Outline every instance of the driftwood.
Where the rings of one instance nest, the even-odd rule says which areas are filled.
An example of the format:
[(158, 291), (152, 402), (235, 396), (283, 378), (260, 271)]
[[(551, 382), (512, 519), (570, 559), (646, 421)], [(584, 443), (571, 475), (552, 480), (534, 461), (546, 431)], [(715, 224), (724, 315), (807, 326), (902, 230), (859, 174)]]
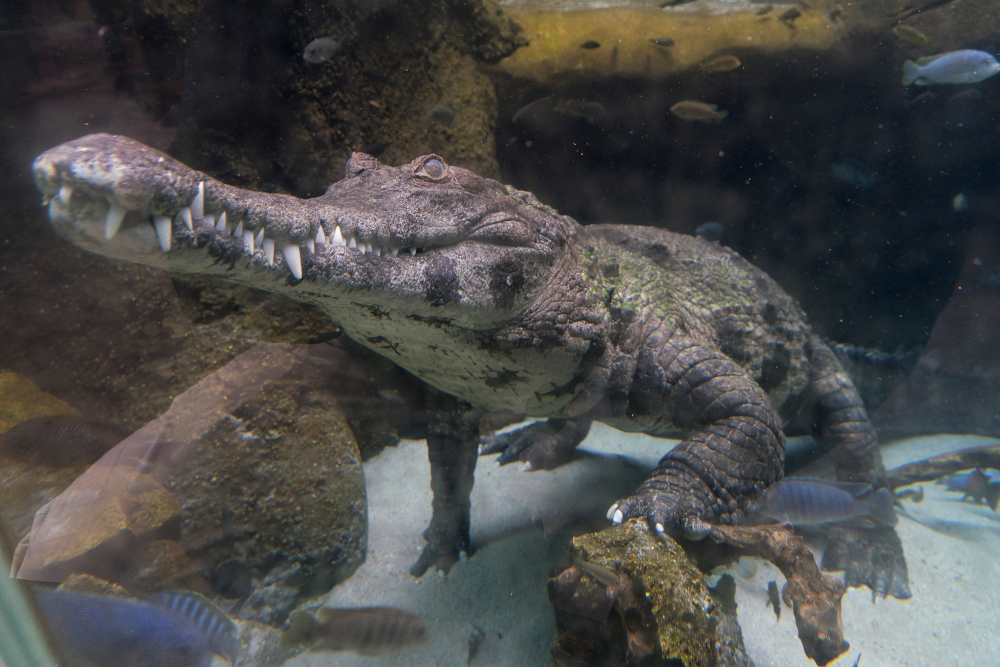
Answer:
[(890, 487), (894, 489), (916, 483), (932, 481), (956, 472), (976, 468), (985, 468), (1000, 469), (1000, 442), (984, 446), (964, 449), (904, 465), (891, 470), (887, 474)]
[(713, 526), (710, 538), (713, 542), (738, 550), (742, 555), (759, 557), (773, 563), (787, 579), (781, 594), (785, 604), (792, 607), (800, 640), (807, 656), (819, 665), (826, 665), (848, 650), (850, 644), (844, 640), (841, 611), (841, 602), (846, 589), (839, 579), (821, 573), (811, 552), (802, 539), (794, 534), (792, 526), (787, 524), (747, 527)]

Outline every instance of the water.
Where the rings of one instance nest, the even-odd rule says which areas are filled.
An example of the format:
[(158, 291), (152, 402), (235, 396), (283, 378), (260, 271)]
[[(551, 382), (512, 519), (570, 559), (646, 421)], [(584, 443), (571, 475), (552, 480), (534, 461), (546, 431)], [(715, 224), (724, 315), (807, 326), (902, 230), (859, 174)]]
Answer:
[[(0, 8), (0, 339), (0, 532), (24, 593), (42, 585), (139, 600), (171, 589), (201, 593), (238, 623), (241, 665), (412, 664), (627, 664), (629, 654), (704, 663), (707, 584), (733, 576), (736, 613), (712, 622), (741, 629), (745, 655), (757, 665), (811, 665), (787, 605), (778, 620), (766, 604), (768, 583), (787, 580), (773, 564), (751, 557), (713, 569), (711, 541), (684, 540), (681, 525), (666, 524), (705, 572), (639, 576), (669, 552), (638, 505), (640, 536), (605, 549), (615, 513), (687, 432), (718, 427), (739, 404), (700, 414), (661, 382), (684, 369), (668, 350), (693, 341), (719, 364), (695, 385), (735, 369), (741, 397), (763, 385), (791, 436), (785, 472), (874, 483), (924, 491), (924, 501), (900, 500), (897, 527), (909, 585), (874, 597), (868, 585), (846, 589), (839, 619), (846, 642), (825, 659), (835, 665), (989, 664), (997, 650), (997, 512), (932, 481), (953, 470), (997, 468), (1000, 240), (995, 227), (999, 77), (968, 85), (901, 86), (903, 61), (963, 49), (1000, 53), (992, 13), (972, 5), (911, 10), (863, 3), (617, 2), (402, 3), (390, 0), (242, 5), (205, 0), (162, 5), (27, 2)], [(817, 447), (809, 373), (843, 367), (878, 433), (884, 476), (873, 453), (852, 467)], [(391, 606), (420, 616), (428, 637), (388, 621), (340, 652), (288, 651), (277, 644), (292, 612)], [(531, 418), (596, 417), (579, 448), (541, 444), (501, 467), (495, 454), (475, 457), (476, 436), (515, 427)], [(573, 554), (627, 577), (617, 593), (583, 576), (570, 592), (619, 600), (603, 625), (552, 605)], [(16, 424), (51, 415), (82, 417), (130, 435), (93, 465), (71, 454), (87, 435), (39, 426), (16, 441), (2, 435)], [(727, 463), (735, 509), (778, 473), (765, 432), (750, 450), (771, 467)], [(42, 152), (95, 133), (118, 134), (155, 149), (141, 172), (134, 143), (96, 139), (31, 166)], [(479, 181), (458, 168), (511, 185), (584, 225), (579, 229)], [(719, 240), (690, 240), (639, 229), (597, 232), (593, 224), (636, 225), (691, 236), (710, 223)], [(16, 614), (16, 637), (39, 619), (4, 591), (0, 609)], [(801, 533), (819, 565), (837, 529)], [(408, 166), (409, 184), (350, 188), (387, 175), (384, 166)], [(716, 106), (704, 123), (670, 112), (682, 100)], [(702, 593), (662, 606), (658, 595), (684, 581)], [(323, 59), (304, 60), (305, 45), (323, 37), (340, 45)], [(250, 192), (317, 198), (337, 183), (322, 205), (234, 192), (219, 183)], [(89, 149), (124, 161), (119, 171), (80, 161)], [(109, 199), (127, 212), (116, 234), (104, 231)], [(735, 250), (774, 279), (782, 291), (729, 255)], [(556, 421), (552, 433), (583, 435), (586, 425)], [(430, 537), (443, 551), (415, 570)], [(718, 73), (698, 66), (721, 56), (736, 56)], [(669, 627), (680, 627), (688, 648), (671, 646)], [(851, 526), (855, 539), (875, 539), (867, 527)], [(694, 609), (671, 623), (661, 611)], [(721, 664), (748, 664), (736, 651)], [(824, 361), (822, 340), (840, 361)]]

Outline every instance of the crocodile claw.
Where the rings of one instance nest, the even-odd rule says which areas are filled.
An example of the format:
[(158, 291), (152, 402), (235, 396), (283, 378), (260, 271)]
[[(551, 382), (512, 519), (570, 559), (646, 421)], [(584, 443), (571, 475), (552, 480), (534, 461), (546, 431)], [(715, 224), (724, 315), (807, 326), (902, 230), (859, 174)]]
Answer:
[(527, 426), (508, 432), (480, 438), (479, 455), (500, 454), (498, 462), (501, 466), (518, 460), (525, 463), (525, 470), (552, 470), (568, 463), (575, 459), (575, 450), (589, 428), (589, 421), (582, 425), (571, 420), (551, 419), (533, 423)]
[(845, 570), (845, 584), (850, 587), (868, 586), (872, 591), (873, 599), (890, 595), (898, 599), (909, 599), (911, 595), (908, 583), (908, 572), (900, 539), (893, 528), (861, 528), (850, 526), (837, 526), (832, 529), (827, 547), (822, 560), (822, 569), (828, 571)]

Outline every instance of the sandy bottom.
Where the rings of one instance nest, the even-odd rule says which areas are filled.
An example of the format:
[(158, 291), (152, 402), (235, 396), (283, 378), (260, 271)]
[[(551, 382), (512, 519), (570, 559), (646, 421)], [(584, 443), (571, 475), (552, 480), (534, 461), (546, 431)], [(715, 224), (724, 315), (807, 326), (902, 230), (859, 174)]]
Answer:
[[(471, 559), (456, 565), (445, 579), (431, 572), (416, 581), (407, 573), (423, 545), (421, 534), (430, 519), (429, 469), (424, 442), (406, 441), (365, 464), (370, 513), (368, 559), (355, 575), (331, 592), (326, 603), (332, 606), (395, 606), (419, 614), (427, 623), (431, 639), (425, 646), (373, 659), (344, 653), (305, 653), (285, 664), (297, 667), (328, 665), (466, 666), (469, 638), (475, 624), (487, 635), (472, 665), (547, 665), (555, 626), (545, 586), (550, 566), (563, 559), (570, 536), (608, 525), (603, 515), (612, 502), (634, 489), (670, 443), (619, 432), (596, 423), (582, 449), (596, 454), (552, 472), (522, 473), (517, 464), (498, 467), (494, 457), (480, 458), (472, 500), (472, 535), (477, 551)], [(913, 598), (907, 601), (888, 599), (873, 603), (869, 589), (851, 589), (843, 602), (845, 634), (852, 648), (832, 665), (852, 667), (861, 653), (860, 667), (996, 664), (1000, 640), (1000, 517), (987, 506), (960, 502), (960, 496), (929, 483), (923, 504), (904, 503), (912, 518), (901, 517), (898, 528), (907, 555)], [(750, 656), (759, 667), (813, 665), (802, 653), (791, 609), (784, 609), (779, 622), (765, 603), (767, 582), (785, 583), (777, 569), (758, 559), (745, 559), (735, 568), (739, 619)], [(941, 453), (994, 441), (975, 437), (940, 436), (909, 440), (883, 448), (887, 468)]]

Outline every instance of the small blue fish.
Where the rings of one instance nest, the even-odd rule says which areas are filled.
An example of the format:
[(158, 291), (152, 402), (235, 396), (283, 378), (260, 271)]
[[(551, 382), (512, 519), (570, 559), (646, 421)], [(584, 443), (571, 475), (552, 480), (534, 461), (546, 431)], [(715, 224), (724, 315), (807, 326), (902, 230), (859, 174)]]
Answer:
[(212, 659), (206, 640), (194, 623), (157, 605), (130, 599), (61, 590), (38, 589), (34, 593), (36, 602), (46, 622), (52, 638), (69, 667), (100, 665), (104, 667), (169, 667), (179, 665), (191, 667), (210, 667)]
[(924, 86), (935, 84), (966, 84), (978, 82), (1000, 73), (1000, 64), (992, 54), (975, 50), (961, 50), (920, 58), (915, 62), (909, 59), (903, 63), (902, 85), (907, 86), (913, 84)]
[(885, 525), (895, 525), (898, 520), (893, 509), (893, 498), (888, 489), (873, 490), (870, 485), (801, 478), (791, 478), (778, 483), (766, 491), (759, 513), (778, 521), (786, 521), (798, 526), (848, 520), (858, 517), (865, 517)]
[(342, 36), (329, 36), (315, 39), (306, 46), (303, 53), (303, 59), (308, 62), (316, 64), (326, 62), (330, 62), (335, 55), (341, 51), (346, 41), (346, 37)]
[(995, 512), (1000, 502), (1000, 472), (994, 471), (984, 472), (978, 468), (968, 472), (954, 474), (938, 480), (939, 484), (946, 484), (949, 491), (964, 493), (962, 501), (972, 498), (976, 505), (985, 500)]

